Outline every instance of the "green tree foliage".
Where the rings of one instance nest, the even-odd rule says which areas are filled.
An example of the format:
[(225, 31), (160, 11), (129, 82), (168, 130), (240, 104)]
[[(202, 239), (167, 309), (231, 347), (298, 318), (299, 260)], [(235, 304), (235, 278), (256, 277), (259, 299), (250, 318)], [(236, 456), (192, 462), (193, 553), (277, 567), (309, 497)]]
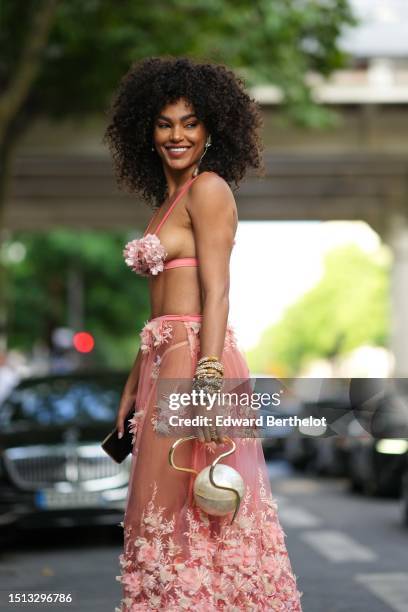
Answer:
[[(77, 232), (62, 229), (47, 233), (34, 234), (17, 231), (4, 246), (4, 253), (16, 251), (16, 244), (25, 256), (13, 260), (13, 256), (8, 258), (10, 330), (10, 346), (29, 352), (39, 337), (50, 346), (53, 328), (68, 325), (72, 316), (77, 316), (83, 327), (74, 331), (88, 331), (95, 336), (95, 360), (105, 365), (126, 366), (138, 350), (138, 333), (143, 323), (150, 315), (144, 280), (132, 273), (125, 263), (121, 254), (127, 237), (118, 232)], [(79, 312), (69, 313), (69, 298), (70, 276), (73, 272), (79, 281), (83, 294), (83, 306)]]
[(0, 85), (6, 90), (13, 82), (13, 76), (21, 69), (22, 53), (36, 24), (35, 18), (50, 5), (54, 6), (48, 38), (38, 56), (39, 66), (18, 112), (26, 115), (39, 114), (61, 117), (100, 111), (104, 109), (118, 80), (133, 61), (149, 55), (187, 55), (226, 63), (244, 74), (249, 84), (264, 83), (279, 85), (284, 90), (286, 103), (295, 113), (295, 117), (307, 121), (307, 109), (311, 110), (312, 101), (304, 81), (306, 71), (312, 70), (326, 75), (343, 65), (346, 58), (336, 44), (342, 27), (356, 24), (347, 0), (178, 0), (139, 2), (119, 2), (111, 0), (28, 0), (24, 3), (2, 0), (0, 39), (2, 54), (0, 65)]
[(380, 251), (378, 256), (374, 257), (363, 252), (353, 245), (336, 249), (326, 256), (324, 275), (318, 284), (287, 309), (279, 322), (268, 329), (263, 335), (258, 346), (247, 354), (250, 366), (253, 371), (270, 373), (277, 372), (286, 376), (293, 376), (313, 358), (330, 358), (338, 355), (342, 355), (363, 344), (375, 346), (387, 346), (389, 327), (389, 263), (386, 251)]

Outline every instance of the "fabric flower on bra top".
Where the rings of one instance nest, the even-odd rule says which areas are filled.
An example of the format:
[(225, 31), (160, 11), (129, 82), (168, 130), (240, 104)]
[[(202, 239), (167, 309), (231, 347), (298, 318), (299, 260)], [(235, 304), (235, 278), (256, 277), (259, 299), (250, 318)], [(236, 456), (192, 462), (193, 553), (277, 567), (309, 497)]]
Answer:
[(158, 237), (153, 234), (148, 234), (140, 239), (133, 240), (127, 243), (123, 251), (126, 263), (134, 272), (143, 276), (156, 275), (164, 269), (164, 260), (167, 254)]

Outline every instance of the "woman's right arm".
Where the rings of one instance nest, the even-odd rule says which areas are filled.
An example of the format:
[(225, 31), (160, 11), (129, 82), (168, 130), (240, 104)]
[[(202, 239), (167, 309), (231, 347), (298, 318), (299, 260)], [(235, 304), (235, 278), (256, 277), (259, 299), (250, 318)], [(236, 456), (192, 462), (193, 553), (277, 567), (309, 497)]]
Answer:
[(138, 385), (141, 361), (142, 353), (140, 349), (139, 350), (122, 393), (116, 422), (116, 426), (118, 430), (118, 437), (121, 438), (124, 432), (124, 422), (128, 413), (136, 399), (137, 389)]

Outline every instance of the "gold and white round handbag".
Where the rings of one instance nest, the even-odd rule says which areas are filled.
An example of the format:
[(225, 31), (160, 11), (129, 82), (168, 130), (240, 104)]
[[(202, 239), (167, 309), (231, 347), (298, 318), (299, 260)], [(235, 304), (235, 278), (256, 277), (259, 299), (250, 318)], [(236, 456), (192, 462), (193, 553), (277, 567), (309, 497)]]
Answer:
[(179, 467), (174, 462), (174, 453), (177, 447), (188, 440), (196, 439), (198, 437), (193, 435), (176, 440), (171, 447), (169, 453), (169, 462), (172, 467), (177, 470), (196, 474), (193, 490), (196, 504), (205, 512), (210, 515), (217, 516), (224, 516), (233, 511), (232, 524), (238, 512), (245, 489), (245, 484), (243, 479), (239, 472), (230, 466), (218, 463), (221, 459), (230, 455), (235, 452), (236, 446), (235, 442), (230, 438), (225, 435), (226, 440), (232, 444), (232, 448), (226, 452), (221, 454), (208, 466), (199, 472), (191, 468)]

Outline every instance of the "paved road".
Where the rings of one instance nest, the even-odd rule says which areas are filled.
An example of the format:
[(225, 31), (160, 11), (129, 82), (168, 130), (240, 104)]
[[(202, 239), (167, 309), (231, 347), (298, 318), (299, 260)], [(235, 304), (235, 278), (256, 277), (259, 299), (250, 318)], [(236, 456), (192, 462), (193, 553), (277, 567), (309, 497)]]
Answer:
[(401, 501), (394, 499), (369, 498), (348, 492), (347, 480), (307, 477), (300, 475), (285, 476), (287, 469), (284, 464), (272, 463), (270, 469), (273, 494), (278, 502), (280, 520), (286, 534), (286, 543), (300, 590), (305, 593), (302, 599), (304, 612), (408, 612), (408, 529), (403, 525)]
[[(286, 543), (300, 590), (304, 592), (302, 612), (406, 612), (408, 608), (408, 529), (402, 525), (401, 503), (397, 500), (365, 498), (348, 492), (346, 482), (338, 479), (317, 478), (292, 473), (284, 462), (269, 463), (273, 493), (278, 503), (280, 520), (286, 534)], [(33, 610), (68, 610), (72, 612), (112, 612), (120, 600), (122, 586), (114, 579), (119, 572), (118, 556), (121, 551), (121, 529), (112, 530), (105, 527), (90, 530), (58, 531), (26, 534), (17, 544), (5, 546), (0, 552), (0, 611), (25, 612)], [(37, 592), (72, 592), (76, 602), (68, 606), (22, 605), (7, 605), (6, 593), (12, 589)]]

